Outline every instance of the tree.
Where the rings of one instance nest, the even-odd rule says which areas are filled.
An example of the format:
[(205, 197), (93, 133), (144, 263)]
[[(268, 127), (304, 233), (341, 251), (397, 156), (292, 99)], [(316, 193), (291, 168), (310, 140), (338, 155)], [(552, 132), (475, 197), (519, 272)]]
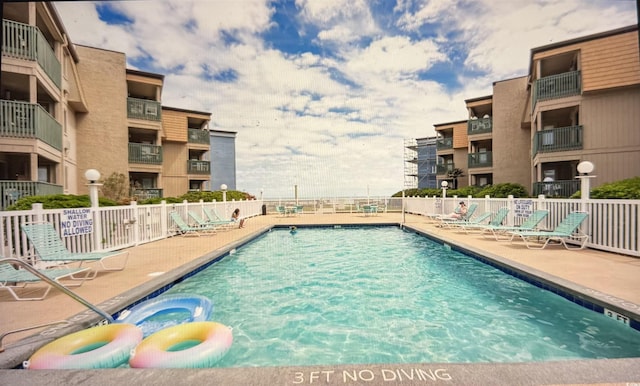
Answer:
[(447, 172), (447, 177), (452, 179), (454, 184), (453, 189), (457, 189), (458, 187), (458, 177), (460, 177), (464, 175), (462, 169), (458, 168), (453, 168), (453, 169)]
[(101, 188), (102, 195), (106, 198), (118, 202), (125, 198), (129, 196), (129, 188), (127, 178), (124, 174), (113, 172), (108, 178), (103, 181), (103, 185)]

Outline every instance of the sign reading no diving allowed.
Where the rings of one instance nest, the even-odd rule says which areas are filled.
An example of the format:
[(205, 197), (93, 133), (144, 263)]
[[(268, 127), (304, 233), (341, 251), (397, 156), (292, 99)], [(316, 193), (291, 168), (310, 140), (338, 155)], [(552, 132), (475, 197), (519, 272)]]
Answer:
[(61, 218), (61, 226), (62, 236), (66, 237), (87, 234), (91, 234), (93, 231), (93, 222), (91, 209), (87, 208), (81, 208), (77, 209), (64, 209)]

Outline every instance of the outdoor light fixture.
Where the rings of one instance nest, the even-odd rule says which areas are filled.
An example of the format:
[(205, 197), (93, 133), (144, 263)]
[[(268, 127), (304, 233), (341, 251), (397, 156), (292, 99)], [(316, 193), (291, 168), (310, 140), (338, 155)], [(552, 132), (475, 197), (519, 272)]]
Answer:
[(99, 171), (95, 169), (87, 169), (84, 175), (85, 177), (89, 182), (89, 183), (94, 184), (100, 179), (101, 175)]
[(227, 188), (228, 188), (226, 184), (222, 184), (220, 187), (221, 191), (223, 191), (223, 192), (227, 190)]
[(443, 181), (441, 182), (441, 186), (443, 189), (447, 189), (448, 187), (448, 183), (447, 181)]
[(592, 162), (588, 161), (582, 161), (584, 162), (580, 162), (577, 166), (577, 171), (582, 175), (587, 175), (592, 172), (593, 172), (594, 168), (594, 164)]
[(226, 194), (227, 190), (227, 186), (226, 184), (222, 184), (220, 187), (220, 188), (222, 192), (223, 198), (223, 202), (225, 202), (226, 204), (227, 199)]

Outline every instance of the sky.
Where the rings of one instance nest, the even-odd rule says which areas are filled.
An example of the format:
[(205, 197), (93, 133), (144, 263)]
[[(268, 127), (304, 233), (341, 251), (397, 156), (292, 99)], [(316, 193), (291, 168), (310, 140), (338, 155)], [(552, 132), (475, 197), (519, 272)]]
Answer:
[(236, 132), (236, 188), (258, 196), (263, 188), (265, 198), (291, 198), (297, 185), (299, 198), (387, 196), (404, 189), (404, 139), (435, 136), (433, 125), (468, 119), (464, 100), (492, 94), (492, 82), (528, 75), (530, 49), (638, 23), (636, 0), (173, 0), (146, 0), (142, 1), (54, 2), (73, 43), (126, 53), (128, 68), (165, 75), (162, 105), (212, 113), (210, 129)]

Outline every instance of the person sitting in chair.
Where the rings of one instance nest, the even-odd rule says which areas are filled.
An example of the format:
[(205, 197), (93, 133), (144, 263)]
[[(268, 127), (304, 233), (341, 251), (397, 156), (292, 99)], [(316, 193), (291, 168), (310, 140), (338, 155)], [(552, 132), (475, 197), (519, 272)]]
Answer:
[(243, 228), (245, 219), (239, 217), (240, 209), (238, 208), (236, 208), (232, 214), (231, 218), (232, 218), (233, 221), (238, 222), (239, 220), (239, 228)]
[(466, 206), (465, 202), (461, 201), (454, 211), (453, 213), (449, 214), (448, 218), (451, 218), (461, 220), (466, 218), (468, 208)]

